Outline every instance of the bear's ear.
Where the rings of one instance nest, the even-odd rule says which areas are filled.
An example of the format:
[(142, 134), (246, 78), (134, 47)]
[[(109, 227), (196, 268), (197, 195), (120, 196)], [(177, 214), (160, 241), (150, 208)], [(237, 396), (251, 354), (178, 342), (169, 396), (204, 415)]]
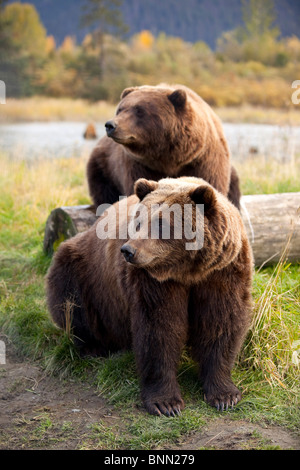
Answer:
[(142, 178), (138, 180), (137, 180), (134, 186), (134, 191), (137, 196), (140, 200), (143, 200), (146, 195), (153, 191), (158, 187), (158, 183), (157, 182)]
[(195, 204), (204, 204), (204, 214), (207, 215), (212, 211), (215, 206), (216, 202), (216, 196), (215, 192), (213, 188), (209, 186), (199, 186), (194, 190), (190, 193), (191, 200), (195, 202)]
[(168, 98), (173, 105), (175, 109), (176, 110), (180, 111), (184, 109), (185, 107), (187, 96), (185, 91), (180, 89), (176, 89), (172, 94), (168, 96)]
[(139, 87), (130, 87), (125, 89), (124, 89), (121, 94), (120, 99), (122, 99), (132, 92), (133, 91), (137, 89)]

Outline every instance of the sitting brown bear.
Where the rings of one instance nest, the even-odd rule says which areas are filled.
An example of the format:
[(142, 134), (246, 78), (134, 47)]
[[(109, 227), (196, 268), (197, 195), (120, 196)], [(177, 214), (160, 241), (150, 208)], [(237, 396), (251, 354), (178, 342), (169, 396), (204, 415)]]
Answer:
[(165, 177), (195, 176), (204, 179), (233, 202), (239, 209), (240, 193), (238, 175), (230, 163), (230, 154), (220, 121), (209, 105), (192, 90), (181, 85), (172, 86), (163, 84), (158, 86), (147, 86), (128, 88), (123, 91), (114, 119), (106, 123), (107, 136), (102, 138), (92, 153), (87, 166), (87, 175), (90, 194), (95, 205), (117, 202), (119, 195), (132, 195), (134, 182), (141, 177), (156, 181)]
[[(111, 352), (133, 348), (141, 380), (142, 400), (149, 413), (171, 415), (178, 414), (184, 405), (176, 378), (178, 362), (184, 345), (189, 345), (194, 360), (199, 364), (199, 374), (206, 401), (220, 410), (235, 405), (242, 397), (231, 379), (231, 370), (249, 323), (251, 305), (252, 254), (239, 211), (223, 196), (204, 180), (194, 178), (162, 179), (158, 182), (141, 179), (135, 183), (135, 194), (111, 206), (90, 229), (61, 244), (56, 254), (47, 278), (48, 306), (55, 323), (62, 328), (72, 327), (75, 342), (83, 354), (106, 355)], [(182, 226), (186, 207), (190, 208), (187, 221), (191, 224), (191, 236), (175, 236), (174, 229)], [(169, 238), (162, 235), (169, 223)], [(157, 236), (152, 236), (152, 227), (158, 228)], [(199, 204), (204, 204), (204, 216), (199, 210)], [(174, 213), (162, 208), (175, 208)], [(193, 239), (192, 246), (186, 244)], [(141, 208), (146, 209), (146, 217)], [(194, 245), (197, 240), (202, 243)]]

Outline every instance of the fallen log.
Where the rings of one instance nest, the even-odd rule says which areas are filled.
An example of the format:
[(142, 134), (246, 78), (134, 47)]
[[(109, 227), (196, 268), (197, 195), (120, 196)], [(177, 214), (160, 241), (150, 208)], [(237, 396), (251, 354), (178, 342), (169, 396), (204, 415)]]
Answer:
[(259, 195), (248, 195), (241, 198), (243, 219), (252, 248), (256, 266), (267, 265), (277, 263), (280, 259), (282, 254), (286, 249), (288, 243), (288, 248), (286, 252), (286, 260), (293, 262), (300, 262), (300, 192), (296, 193), (286, 193)]
[(97, 219), (95, 207), (88, 205), (79, 205), (81, 206), (63, 207), (54, 209), (50, 214), (47, 220), (45, 230), (43, 247), (46, 254), (51, 255), (56, 251), (60, 243), (72, 237), (78, 233), (86, 231), (94, 224)]
[[(251, 195), (243, 196), (241, 201), (242, 205), (241, 211), (243, 219), (253, 251), (256, 266), (267, 265), (278, 262), (288, 243), (288, 249), (285, 255), (287, 260), (291, 262), (300, 262), (300, 192), (298, 193), (286, 193), (262, 195)], [(46, 223), (44, 242), (44, 251), (50, 255), (54, 253), (61, 242), (75, 235), (88, 229), (97, 219), (94, 206), (84, 205), (86, 206), (63, 207), (55, 209), (50, 214)]]

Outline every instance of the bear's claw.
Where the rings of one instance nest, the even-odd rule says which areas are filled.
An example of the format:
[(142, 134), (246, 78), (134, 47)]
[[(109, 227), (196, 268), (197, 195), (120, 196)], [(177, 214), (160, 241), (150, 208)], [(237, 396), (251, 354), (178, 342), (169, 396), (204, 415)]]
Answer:
[(232, 410), (233, 408), (241, 399), (241, 394), (239, 390), (235, 387), (234, 386), (235, 390), (233, 390), (221, 393), (220, 392), (215, 394), (213, 393), (208, 394), (204, 394), (204, 398), (205, 402), (209, 404), (210, 406), (214, 407), (219, 411), (223, 412), (225, 410), (227, 411), (230, 406)]
[(164, 415), (168, 417), (173, 417), (182, 415), (180, 410), (184, 408), (184, 404), (183, 400), (176, 401), (176, 405), (172, 400), (169, 402), (165, 401), (161, 402), (156, 401), (154, 402), (149, 402), (145, 403), (146, 410), (150, 413), (150, 414), (159, 416)]

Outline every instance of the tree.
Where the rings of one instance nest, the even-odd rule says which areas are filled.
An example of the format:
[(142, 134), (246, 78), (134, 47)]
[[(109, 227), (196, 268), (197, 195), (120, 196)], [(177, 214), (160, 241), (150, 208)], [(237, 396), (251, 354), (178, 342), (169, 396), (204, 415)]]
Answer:
[(274, 25), (276, 18), (273, 0), (242, 0), (242, 8), (244, 25), (234, 30), (226, 32), (217, 40), (217, 49), (219, 54), (219, 58), (224, 59), (228, 58), (234, 61), (257, 61), (267, 65), (280, 66), (284, 66), (289, 58), (283, 49), (283, 45), (278, 39), (280, 32), (279, 28)]
[(20, 77), (23, 71), (23, 65), (19, 58), (19, 48), (15, 45), (11, 36), (11, 30), (13, 19), (6, 16), (5, 13), (7, 0), (0, 0), (0, 74), (1, 72), (0, 79), (4, 81), (6, 85), (6, 90), (7, 96), (19, 95), (22, 87), (22, 81)]
[(271, 36), (275, 39), (278, 37), (280, 32), (278, 28), (274, 26), (274, 24), (276, 17), (274, 10), (274, 4), (273, 0), (242, 0), (242, 7), (244, 26), (243, 31), (245, 36), (249, 39), (256, 39), (266, 35)]
[(0, 0), (0, 56), (2, 59), (2, 56), (8, 48), (11, 49), (12, 47), (11, 39), (9, 33), (9, 26), (11, 22), (11, 21), (7, 19), (4, 15), (4, 11), (5, 3), (7, 3), (7, 0)]
[(5, 5), (6, 1), (0, 0), (0, 54), (1, 78), (7, 83), (7, 92), (8, 96), (20, 96), (29, 95), (39, 90), (38, 83), (38, 75), (47, 56), (47, 40), (46, 31), (40, 20), (38, 13), (33, 5), (16, 2)]
[(69, 54), (71, 54), (74, 52), (76, 45), (75, 39), (70, 36), (66, 36), (60, 48), (61, 52)]
[(45, 56), (47, 48), (46, 39), (47, 38), (46, 31), (34, 6), (29, 4), (22, 4), (17, 1), (6, 6), (2, 14), (4, 21), (7, 21), (10, 25), (10, 34), (13, 44), (21, 50), (32, 56), (39, 57)]
[(101, 73), (103, 74), (105, 53), (104, 46), (104, 40), (105, 34), (111, 34), (117, 36), (124, 34), (127, 30), (127, 27), (123, 21), (120, 9), (123, 0), (86, 0), (84, 8), (84, 12), (81, 19), (81, 27), (95, 27), (94, 36), (100, 47), (99, 65)]
[(243, 58), (246, 60), (258, 60), (267, 65), (272, 65), (277, 67), (281, 67), (285, 66), (288, 60), (288, 55), (284, 49), (284, 45), (277, 39), (281, 32), (275, 24), (276, 17), (273, 0), (243, 0), (243, 13), (244, 27), (239, 35), (243, 42)]
[(56, 43), (54, 37), (51, 35), (47, 37), (46, 42), (46, 50), (47, 54), (51, 54), (55, 51), (56, 47)]
[(147, 50), (151, 49), (154, 43), (155, 39), (151, 32), (147, 30), (144, 30), (135, 36), (135, 39), (137, 47), (142, 49), (143, 50)]

